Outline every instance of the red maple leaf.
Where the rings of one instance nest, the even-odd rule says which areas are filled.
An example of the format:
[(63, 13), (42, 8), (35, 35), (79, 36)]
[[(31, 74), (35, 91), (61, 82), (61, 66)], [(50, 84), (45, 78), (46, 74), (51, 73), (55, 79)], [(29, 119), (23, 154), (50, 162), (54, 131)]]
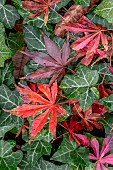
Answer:
[[(78, 56), (80, 51), (80, 54), (82, 49), (82, 55), (83, 57), (83, 50), (86, 57), (81, 60), (81, 63), (87, 66), (88, 65), (89, 65), (92, 60), (94, 56), (94, 54), (96, 54), (100, 55), (100, 59), (107, 57), (106, 51), (108, 50), (108, 37), (110, 37), (106, 34), (104, 34), (104, 31), (108, 30), (107, 29), (98, 24), (99, 25), (96, 25), (87, 18), (88, 17), (82, 16), (78, 22), (78, 23), (73, 24), (69, 23), (70, 24), (65, 24), (64, 28), (68, 31), (75, 32), (75, 33), (84, 32), (85, 34), (86, 35), (80, 38), (76, 41), (72, 43), (72, 49), (78, 51)], [(97, 49), (100, 43), (101, 42), (104, 47), (104, 50)]]
[(47, 78), (53, 75), (53, 76), (50, 81), (50, 85), (51, 84), (63, 74), (64, 76), (65, 74), (66, 65), (67, 65), (75, 58), (69, 58), (70, 52), (70, 48), (68, 40), (65, 41), (63, 45), (62, 50), (60, 50), (60, 49), (56, 43), (54, 42), (44, 34), (43, 33), (44, 39), (44, 41), (46, 49), (48, 53), (49, 54), (46, 54), (42, 52), (27, 52), (21, 51), (22, 53), (26, 55), (32, 59), (37, 63), (45, 67), (39, 68), (39, 69), (35, 71), (31, 74), (25, 77), (20, 78), (22, 79), (29, 78), (31, 79), (38, 78)]
[[(38, 84), (38, 88), (42, 94), (38, 94), (27, 88), (16, 87), (18, 88), (16, 89), (20, 92), (19, 93), (23, 95), (28, 102), (30, 102), (31, 104), (24, 104), (22, 106), (18, 106), (15, 108), (11, 110), (6, 110), (6, 111), (18, 116), (22, 116), (25, 118), (31, 116), (36, 116), (37, 112), (41, 111), (45, 111), (35, 118), (32, 124), (31, 135), (31, 139), (34, 139), (38, 132), (42, 131), (41, 130), (44, 126), (47, 120), (49, 115), (50, 115), (49, 126), (49, 128), (51, 132), (54, 136), (56, 135), (57, 117), (58, 116), (61, 114), (65, 114), (67, 113), (66, 110), (57, 103), (55, 103), (58, 90), (58, 88), (57, 83), (53, 83), (53, 84), (50, 89), (48, 84)], [(36, 103), (34, 104), (33, 105), (32, 103)], [(41, 96), (44, 95), (44, 97)]]
[(113, 91), (108, 88), (105, 87), (105, 84), (100, 84), (99, 83), (98, 88), (100, 94), (100, 98), (106, 97), (110, 95), (111, 94), (113, 94)]
[(112, 134), (108, 136), (106, 136), (108, 137), (104, 139), (102, 146), (101, 151), (99, 151), (99, 144), (96, 138), (93, 138), (91, 141), (91, 146), (93, 150), (94, 154), (90, 153), (89, 156), (91, 160), (96, 160), (96, 170), (107, 170), (109, 169), (105, 167), (104, 164), (109, 164), (113, 165), (113, 153), (112, 153), (108, 155), (106, 155), (113, 147), (113, 134)]
[(28, 10), (32, 10), (33, 12), (27, 16), (30, 18), (33, 18), (37, 16), (39, 16), (43, 13), (45, 12), (44, 22), (45, 26), (48, 20), (49, 10), (49, 9), (52, 5), (56, 4), (62, 0), (36, 0), (32, 1), (28, 0), (27, 1), (23, 1), (22, 4), (24, 8)]
[(80, 134), (76, 133), (78, 131), (83, 129), (83, 127), (80, 122), (77, 121), (75, 117), (76, 116), (72, 116), (70, 120), (70, 122), (68, 125), (67, 121), (64, 121), (62, 125), (60, 126), (63, 126), (67, 131), (68, 129), (70, 141), (72, 141), (72, 137), (79, 145), (81, 144), (85, 146), (90, 146), (90, 142), (87, 136), (85, 135)]

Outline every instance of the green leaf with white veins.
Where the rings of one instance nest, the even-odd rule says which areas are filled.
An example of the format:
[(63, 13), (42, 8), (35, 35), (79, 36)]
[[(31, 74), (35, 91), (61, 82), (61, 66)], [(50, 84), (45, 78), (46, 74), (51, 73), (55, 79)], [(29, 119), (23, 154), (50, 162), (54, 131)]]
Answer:
[(14, 25), (16, 20), (17, 20), (21, 17), (20, 16), (17, 10), (14, 6), (5, 4), (6, 0), (0, 0), (0, 21), (4, 23), (4, 25), (8, 28), (13, 28)]
[(74, 0), (75, 3), (83, 6), (90, 6), (90, 0)]
[(5, 109), (9, 110), (15, 107), (17, 107), (18, 104), (19, 106), (19, 94), (18, 96), (5, 85), (3, 83), (0, 87), (0, 107)]
[(13, 152), (12, 153), (12, 148), (15, 146), (10, 143), (2, 140), (0, 142), (0, 170), (17, 170), (17, 165), (21, 162), (22, 158), (23, 155), (21, 151)]
[(0, 127), (0, 138), (3, 137), (4, 137), (5, 133), (9, 131), (14, 128), (14, 124), (10, 124), (10, 125)]
[(33, 27), (33, 26), (29, 24), (30, 25), (24, 25), (24, 31), (23, 29), (24, 34), (24, 38), (28, 48), (30, 51), (35, 51), (33, 50), (37, 51), (35, 50), (42, 51), (46, 51), (45, 46), (43, 40), (43, 38), (39, 29), (40, 28)]
[(0, 67), (3, 67), (4, 65), (5, 60), (11, 57), (11, 53), (12, 54), (10, 49), (6, 46), (5, 41), (5, 29), (3, 23), (0, 22)]
[(29, 161), (31, 165), (35, 164), (38, 159), (43, 155), (46, 154), (50, 154), (52, 146), (51, 145), (51, 144), (45, 141), (41, 140), (35, 140), (34, 142), (33, 140), (31, 144), (26, 143), (22, 148), (22, 150), (27, 151), (27, 157), (28, 163)]
[(99, 100), (99, 102), (103, 104), (103, 105), (107, 107), (109, 113), (113, 111), (113, 94), (110, 95)]
[(55, 160), (60, 162), (69, 164), (71, 167), (71, 165), (76, 166), (78, 165), (85, 166), (88, 164), (89, 160), (88, 152), (87, 148), (83, 147), (80, 148), (79, 149), (77, 144), (73, 139), (70, 143), (69, 138), (66, 134), (63, 138), (63, 140), (56, 153), (52, 156), (51, 160)]
[(98, 72), (95, 70), (91, 70), (87, 67), (83, 65), (79, 65), (75, 74), (71, 75), (66, 75), (63, 80), (60, 86), (60, 87), (64, 92), (66, 97), (70, 99), (75, 99), (79, 100), (81, 106), (84, 110), (88, 108), (94, 101), (95, 100), (99, 98), (99, 93), (96, 87), (92, 87), (96, 84), (97, 84), (99, 77)]
[(113, 23), (113, 0), (103, 0), (96, 8), (94, 12), (104, 18), (110, 23)]

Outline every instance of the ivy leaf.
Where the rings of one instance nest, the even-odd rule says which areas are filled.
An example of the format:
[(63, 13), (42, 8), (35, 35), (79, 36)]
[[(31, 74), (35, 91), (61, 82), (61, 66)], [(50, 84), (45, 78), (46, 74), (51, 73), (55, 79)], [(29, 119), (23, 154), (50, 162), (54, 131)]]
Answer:
[(57, 151), (52, 157), (51, 160), (55, 160), (63, 163), (68, 163), (71, 167), (71, 165), (78, 166), (76, 165), (86, 166), (88, 163), (89, 157), (88, 159), (87, 152), (87, 148), (83, 147), (85, 148), (80, 147), (82, 148), (77, 149), (77, 145), (78, 146), (76, 142), (73, 139), (71, 143), (66, 135), (64, 136), (66, 137), (64, 137), (62, 142)]
[(17, 20), (21, 17), (20, 16), (17, 10), (14, 6), (6, 4), (5, 6), (5, 4), (6, 0), (1, 0), (0, 3), (0, 21), (3, 22), (6, 27), (11, 29), (11, 27), (12, 29), (14, 25), (16, 20)]
[(105, 1), (107, 0), (103, 0), (96, 8), (94, 12), (107, 20), (109, 23), (113, 23), (113, 14), (112, 16), (113, 12), (113, 7), (112, 9), (113, 4), (113, 0), (109, 0)]
[(55, 8), (53, 9), (57, 11), (68, 4), (71, 0), (60, 0), (62, 1), (52, 6), (52, 8)]
[(82, 6), (90, 6), (90, 0), (74, 0), (75, 3)]
[(21, 32), (17, 32), (16, 34), (10, 32), (9, 37), (7, 39), (7, 44), (11, 51), (12, 51), (13, 55), (18, 51), (16, 50), (20, 50), (23, 46), (24, 44), (22, 40), (23, 38), (23, 34)]
[(109, 135), (111, 132), (113, 128), (113, 115), (111, 114), (106, 114), (105, 117), (105, 119), (101, 120), (102, 123), (104, 127), (106, 135)]
[(18, 103), (19, 105), (19, 98), (18, 100), (19, 96), (18, 94), (18, 96), (7, 87), (6, 85), (2, 84), (0, 87), (0, 93), (1, 91), (0, 96), (0, 107), (4, 108), (5, 109), (11, 109), (17, 106)]
[(34, 163), (35, 164), (38, 159), (43, 155), (50, 154), (52, 146), (51, 144), (43, 140), (36, 140), (34, 141), (30, 144), (28, 144), (28, 143), (23, 146), (22, 149), (25, 151), (27, 151), (27, 157), (28, 163), (29, 161), (32, 167)]
[(74, 99), (75, 99), (79, 100), (80, 104), (83, 109), (84, 110), (88, 108), (94, 101), (95, 100), (99, 98), (99, 93), (96, 87), (93, 87), (98, 81), (99, 76), (97, 71), (95, 70), (91, 70), (87, 67), (83, 65), (79, 65), (78, 70), (77, 68), (76, 74), (70, 75), (66, 75), (63, 80), (60, 86), (61, 88), (64, 92), (67, 98)]
[(113, 111), (113, 94), (110, 95), (99, 100), (99, 102), (103, 104), (103, 105), (107, 107), (109, 113)]
[(1, 111), (0, 116), (0, 126), (11, 126), (9, 125), (14, 124), (14, 126), (18, 129), (22, 126), (23, 122), (23, 118), (22, 117), (18, 117), (14, 115), (7, 113), (3, 111)]
[[(10, 55), (12, 54), (10, 49), (6, 46), (5, 41), (5, 31), (4, 26), (0, 21), (0, 67), (3, 67), (4, 65), (4, 61), (12, 56)], [(0, 14), (1, 16), (1, 12)]]
[(10, 89), (14, 89), (14, 85), (15, 81), (13, 75), (13, 69), (14, 71), (13, 67), (13, 63), (11, 62), (7, 62), (9, 63), (6, 63), (4, 67), (0, 69), (0, 85), (4, 84), (10, 88)]
[(14, 146), (8, 142), (1, 140), (0, 143), (0, 169), (3, 170), (9, 170), (7, 169), (13, 170), (17, 170), (17, 165), (21, 162), (22, 158), (23, 155), (21, 151), (13, 152), (12, 153), (12, 149)]
[(14, 128), (14, 124), (10, 124), (10, 125), (0, 127), (0, 138), (3, 137), (4, 137), (5, 133), (9, 131)]
[(25, 41), (27, 44), (28, 49), (31, 51), (37, 51), (35, 50), (40, 51), (46, 51), (45, 46), (44, 44), (42, 35), (39, 29), (40, 28), (33, 27), (33, 26), (29, 24), (30, 25), (24, 25), (24, 31), (23, 29), (24, 33), (24, 37)]

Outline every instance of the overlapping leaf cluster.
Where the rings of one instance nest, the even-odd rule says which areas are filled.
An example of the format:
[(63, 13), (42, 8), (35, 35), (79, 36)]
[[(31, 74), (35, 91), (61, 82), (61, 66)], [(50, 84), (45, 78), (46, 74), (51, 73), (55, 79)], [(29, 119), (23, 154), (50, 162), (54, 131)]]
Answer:
[(0, 3), (0, 35), (1, 39), (0, 44), (0, 170), (17, 170), (18, 167), (21, 170), (46, 170), (98, 170), (113, 170), (113, 165), (113, 99), (113, 31), (112, 20), (113, 22), (112, 10), (113, 2), (109, 0), (85, 0), (29, 0), (13, 0), (9, 1), (3, 0)]

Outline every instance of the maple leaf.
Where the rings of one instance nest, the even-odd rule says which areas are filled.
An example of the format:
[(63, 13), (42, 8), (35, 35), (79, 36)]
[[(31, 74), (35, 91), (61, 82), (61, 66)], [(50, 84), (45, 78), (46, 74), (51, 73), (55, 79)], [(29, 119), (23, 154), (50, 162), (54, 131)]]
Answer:
[(70, 122), (68, 125), (67, 121), (64, 121), (62, 126), (67, 130), (68, 130), (69, 134), (70, 141), (72, 141), (72, 137), (79, 145), (81, 144), (85, 146), (90, 146), (90, 142), (87, 136), (85, 135), (80, 134), (76, 133), (75, 132), (79, 130), (82, 130), (83, 128), (82, 124), (75, 119), (75, 116), (72, 116), (70, 120)]
[(48, 20), (49, 10), (49, 8), (53, 5), (58, 3), (62, 0), (36, 0), (32, 1), (28, 0), (29, 1), (23, 1), (22, 4), (24, 8), (28, 10), (32, 10), (33, 12), (28, 15), (29, 18), (33, 18), (39, 16), (43, 13), (45, 12), (44, 22), (45, 26)]
[[(68, 31), (75, 32), (75, 33), (84, 32), (85, 34), (86, 35), (80, 38), (76, 41), (72, 43), (72, 46), (73, 50), (79, 51), (83, 49), (86, 54), (86, 57), (82, 59), (81, 63), (87, 66), (88, 65), (89, 65), (92, 60), (94, 56), (94, 54), (96, 54), (100, 55), (100, 59), (103, 58), (107, 57), (106, 51), (108, 50), (108, 42), (109, 36), (106, 34), (104, 34), (104, 31), (107, 31), (107, 28), (103, 27), (100, 24), (96, 25), (87, 18), (88, 17), (82, 16), (78, 22), (78, 23), (73, 24), (69, 23), (70, 24), (65, 24), (64, 28)], [(100, 43), (101, 42), (104, 47), (104, 50), (97, 49)]]
[(27, 52), (21, 51), (22, 53), (26, 55), (32, 59), (37, 63), (45, 67), (39, 68), (39, 69), (35, 71), (31, 74), (25, 77), (20, 78), (23, 79), (28, 78), (32, 79), (37, 78), (47, 78), (53, 75), (53, 76), (50, 81), (50, 85), (51, 84), (63, 74), (64, 76), (65, 72), (66, 65), (68, 65), (73, 59), (74, 58), (69, 58), (70, 52), (70, 48), (68, 40), (65, 41), (63, 45), (62, 50), (60, 50), (60, 49), (56, 43), (54, 42), (44, 34), (43, 33), (44, 39), (44, 41), (46, 49), (48, 53), (49, 54), (47, 54), (40, 52)]
[[(57, 117), (58, 116), (61, 114), (65, 114), (67, 113), (66, 110), (57, 103), (55, 103), (58, 90), (58, 88), (57, 83), (53, 83), (53, 84), (50, 89), (48, 84), (38, 84), (38, 88), (42, 93), (42, 94), (38, 94), (37, 93), (32, 91), (31, 89), (24, 86), (24, 88), (18, 87), (17, 85), (17, 90), (18, 90), (20, 94), (22, 94), (25, 99), (31, 103), (31, 104), (24, 104), (21, 106), (16, 106), (18, 107), (11, 109), (13, 110), (4, 110), (18, 116), (22, 116), (25, 118), (31, 116), (36, 116), (37, 112), (42, 111), (44, 110), (45, 111), (35, 118), (32, 124), (31, 135), (31, 141), (37, 134), (37, 133), (41, 131), (45, 124), (49, 115), (50, 115), (49, 128), (51, 132), (54, 136), (56, 135)], [(32, 102), (36, 103), (34, 104), (32, 104)], [(43, 93), (44, 97), (42, 97), (42, 96)]]
[(104, 164), (109, 164), (113, 165), (113, 153), (109, 154), (110, 155), (105, 156), (113, 147), (113, 134), (108, 135), (110, 136), (106, 136), (108, 137), (104, 139), (100, 153), (99, 151), (99, 144), (96, 138), (93, 138), (91, 141), (91, 146), (93, 150), (94, 154), (90, 153), (89, 156), (91, 160), (96, 160), (96, 170), (107, 170), (109, 169), (105, 167)]
[(100, 98), (103, 98), (109, 96), (111, 94), (113, 94), (113, 91), (108, 88), (106, 88), (104, 84), (100, 84), (99, 83), (98, 88), (100, 94)]
[(103, 118), (103, 114), (96, 113), (94, 112), (93, 114), (92, 106), (91, 106), (87, 109), (86, 110), (82, 110), (82, 108), (81, 108), (79, 103), (77, 103), (77, 105), (76, 103), (72, 109), (73, 109), (73, 114), (78, 115), (79, 118), (80, 116), (81, 120), (80, 122), (81, 124), (84, 128), (84, 129), (88, 131), (92, 131), (95, 126), (97, 129), (103, 129), (103, 127), (101, 123), (101, 122), (96, 121), (102, 118)]

